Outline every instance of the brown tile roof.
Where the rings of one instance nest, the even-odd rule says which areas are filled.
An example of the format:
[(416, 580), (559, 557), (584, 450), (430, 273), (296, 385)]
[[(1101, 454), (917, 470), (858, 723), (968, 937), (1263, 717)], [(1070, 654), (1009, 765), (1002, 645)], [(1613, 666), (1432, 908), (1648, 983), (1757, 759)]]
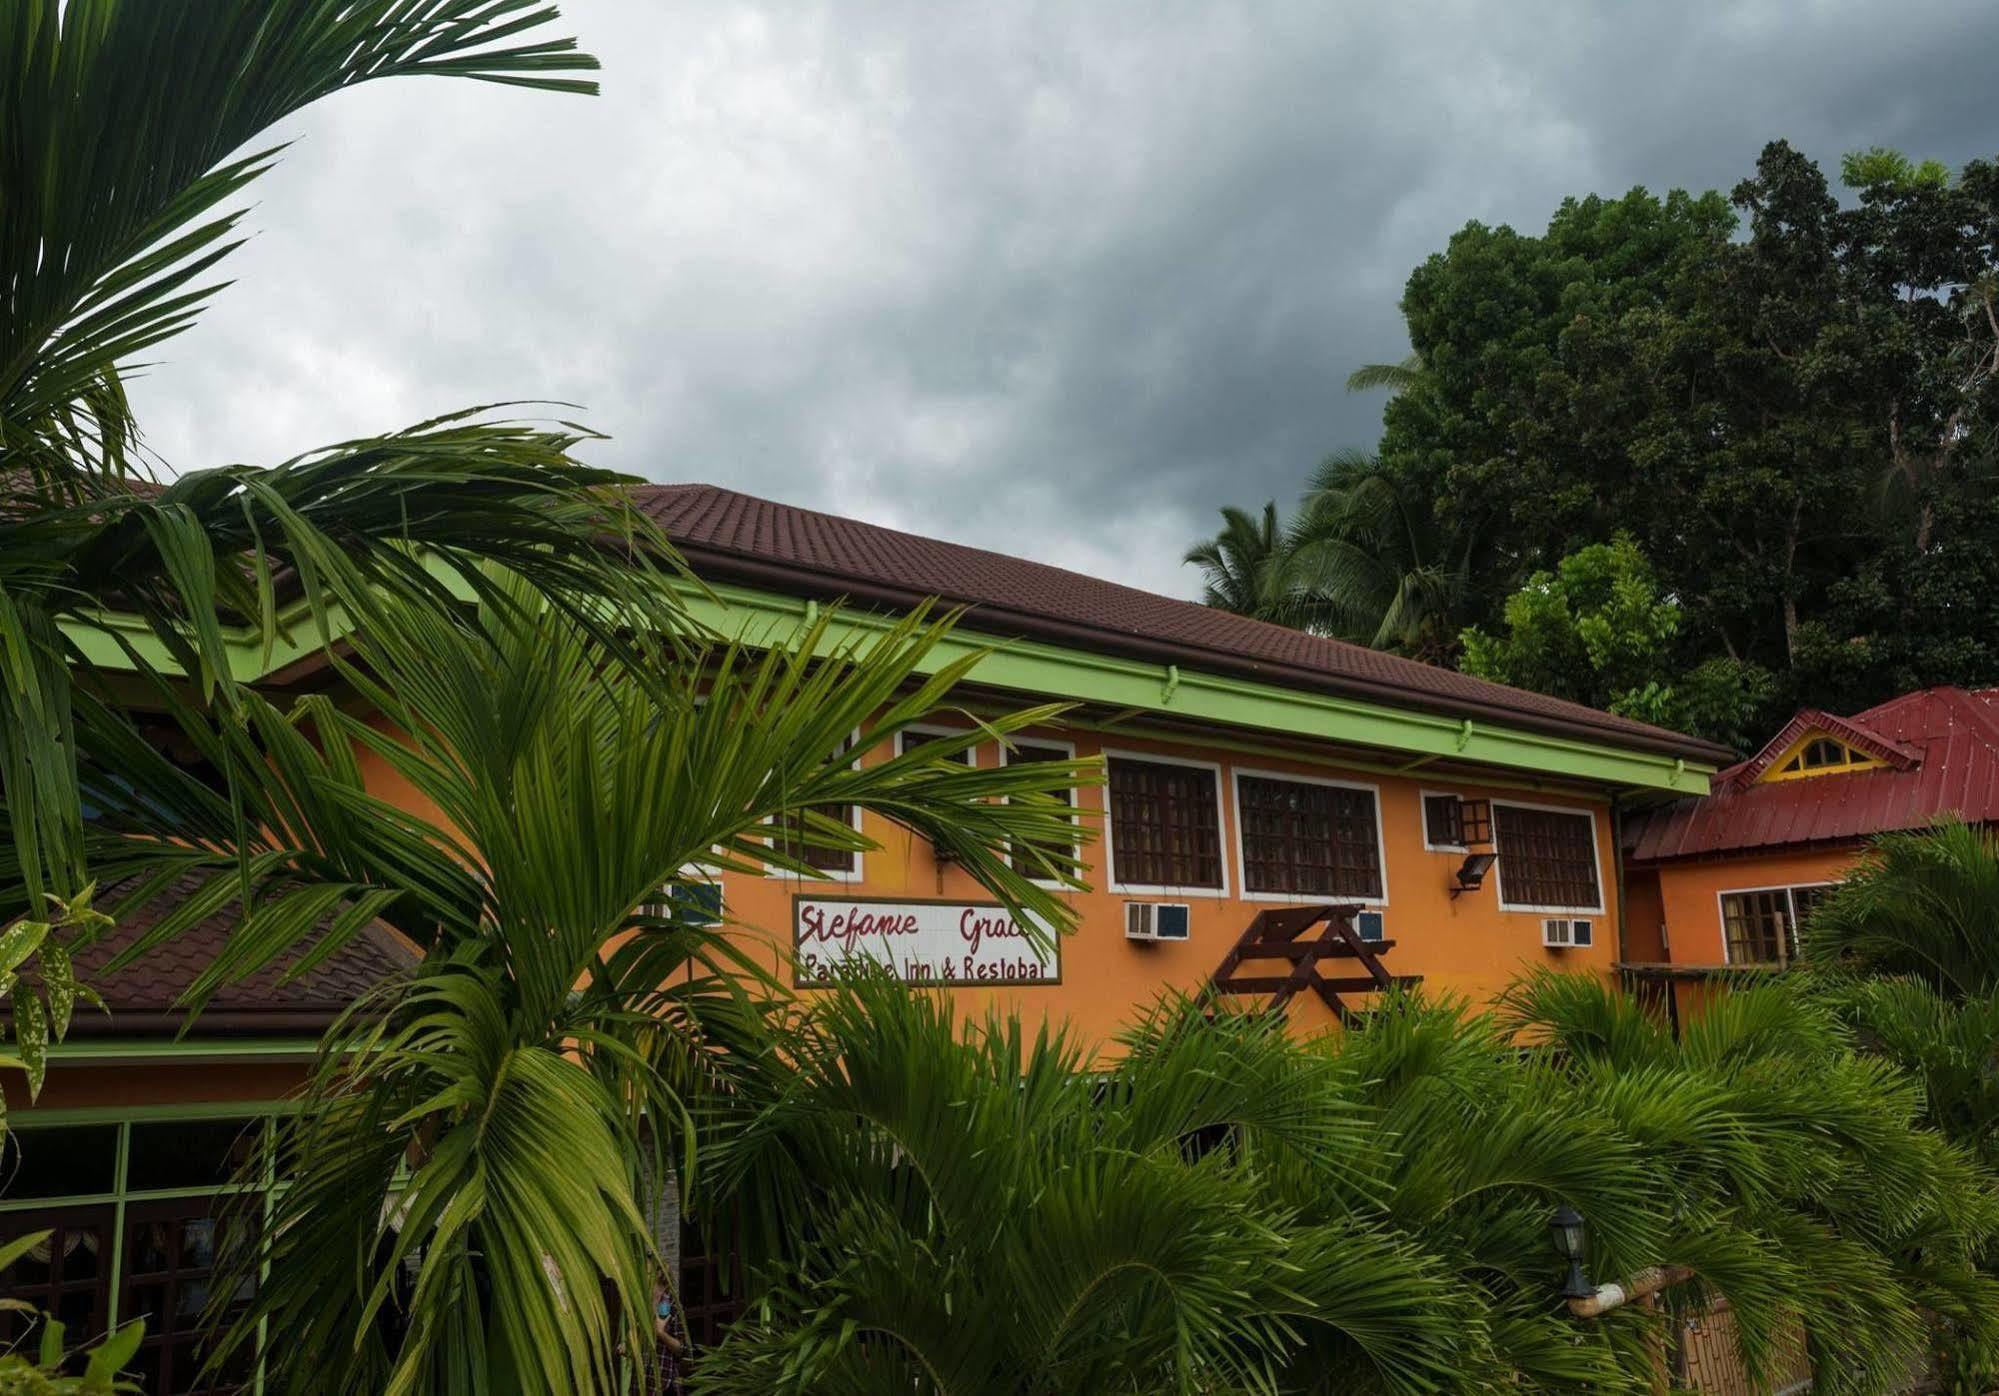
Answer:
[(779, 591), (906, 605), (930, 595), (974, 610), (970, 623), (985, 633), (1046, 639), (1317, 690), (1715, 763), (1733, 759), (1725, 748), (1565, 701), (1476, 679), (1468, 675), (1035, 562), (765, 500), (705, 483), (640, 486), (639, 507), (662, 526), (701, 575), (712, 580), (739, 580)]
[[(1825, 715), (1810, 709), (1798, 715), (1755, 757), (1717, 775), (1710, 795), (1663, 805), (1624, 822), (1624, 843), (1631, 860), (1643, 863), (1809, 845), (1851, 844), (1883, 832), (1922, 827), (1947, 814), (1977, 823), (1999, 822), (1999, 689), (1974, 692), (1940, 686), (1907, 694), (1852, 716), (1824, 723)], [(1761, 783), (1754, 778), (1804, 733), (1825, 728), (1889, 762), (1881, 767)]]
[[(118, 1036), (179, 1030), (184, 1018), (174, 1004), (217, 956), (240, 916), (235, 905), (202, 921), (132, 964), (114, 972), (104, 969), (110, 960), (149, 930), (197, 888), (195, 878), (178, 879), (139, 908), (121, 915), (112, 931), (76, 955), (77, 976), (105, 999), (108, 1015), (80, 1005), (72, 1031)], [(219, 989), (196, 1023), (196, 1032), (263, 1032), (275, 1035), (315, 1032), (362, 993), (416, 963), (416, 953), (395, 933), (377, 923), (320, 965), (286, 983), (284, 973), (299, 961), (306, 946), (290, 952), (248, 979)], [(124, 888), (114, 885), (99, 890), (97, 901), (102, 907), (114, 907)]]

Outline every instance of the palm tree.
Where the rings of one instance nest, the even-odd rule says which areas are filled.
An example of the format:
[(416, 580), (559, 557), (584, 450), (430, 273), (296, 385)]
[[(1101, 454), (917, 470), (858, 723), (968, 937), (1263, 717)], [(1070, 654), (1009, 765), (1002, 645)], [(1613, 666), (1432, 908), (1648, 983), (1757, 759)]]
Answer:
[(1652, 1162), (1661, 1231), (1653, 1258), (1691, 1270), (1677, 1307), (1698, 1311), (1716, 1294), (1729, 1300), (1750, 1379), (1765, 1377), (1787, 1334), (1804, 1337), (1819, 1391), (1898, 1391), (1941, 1335), (1982, 1348), (1999, 1338), (1999, 1286), (1981, 1267), (1999, 1234), (1999, 1200), (1993, 1173), (1962, 1145), (1930, 1127), (1917, 1083), (1873, 1056), (1811, 985), (1796, 979), (1720, 994), (1677, 1036), (1634, 1000), (1593, 979), (1544, 971), (1516, 985), (1506, 1003), (1506, 1027), (1542, 1041), (1559, 1078)]
[[(164, 711), (243, 706), (246, 677), (279, 655), (303, 660), (329, 641), (362, 592), (391, 592), (439, 608), (488, 586), (479, 563), (498, 560), (539, 588), (550, 606), (608, 639), (611, 615), (671, 622), (669, 596), (650, 575), (665, 546), (613, 487), (619, 477), (581, 466), (570, 453), (588, 432), (458, 413), (379, 437), (336, 444), (267, 469), (232, 465), (155, 483), (122, 384), (137, 358), (187, 328), (221, 285), (216, 268), (239, 243), (239, 212), (223, 211), (277, 160), (265, 133), (317, 99), (368, 80), (428, 73), (569, 93), (595, 90), (580, 74), (597, 66), (569, 40), (537, 36), (557, 11), (535, 0), (22, 0), (7, 7), (0, 70), (0, 305), (0, 841), (0, 923), (44, 924), (91, 882), (79, 772), (109, 771), (140, 742), (131, 693)], [(61, 980), (61, 937), (43, 936), (41, 967)], [(223, 768), (237, 784), (263, 780), (259, 767)], [(133, 623), (99, 624), (109, 610)]]
[(1931, 829), (1883, 835), (1836, 891), (1816, 906), (1805, 928), (1806, 958), (1821, 964), (1873, 975), (1913, 977), (1952, 999), (1983, 997), (1999, 991), (1999, 832), (1950, 819)]
[(754, 1275), (748, 1315), (697, 1369), (701, 1389), (719, 1393), (960, 1393), (964, 1396), (1125, 1391), (1258, 1391), (1299, 1343), (1343, 1357), (1350, 1390), (1436, 1391), (1452, 1379), (1469, 1310), (1440, 1271), (1395, 1234), (1341, 1218), (1302, 1224), (1263, 1187), (1261, 1167), (1290, 1164), (1324, 1181), (1370, 1150), (1369, 1119), (1347, 1099), (1338, 1063), (1291, 1040), (1280, 1017), (1224, 1015), (1208, 1022), (1193, 1003), (1166, 1003), (1130, 1031), (1120, 1059), (1093, 1072), (1095, 1053), (1059, 1028), (1026, 1029), (1016, 1015), (959, 1022), (948, 1000), (865, 980), (817, 1006), (786, 1040), (787, 1070), (762, 1081), (765, 1101), (716, 1151), (717, 1200), (740, 1213)]
[(1125, 1033), (1108, 1059), (1006, 1016), (959, 1024), (945, 1005), (870, 984), (818, 1007), (778, 1056), (786, 1071), (751, 1077), (763, 1103), (717, 1148), (713, 1181), (745, 1218), (752, 1276), (749, 1315), (698, 1371), (705, 1389), (726, 1393), (946, 1391), (976, 1396), (1108, 1391), (1645, 1392), (1658, 1327), (1636, 1307), (1587, 1324), (1561, 1312), (1547, 1222), (1561, 1200), (1589, 1218), (1591, 1268), (1606, 1281), (1669, 1263), (1689, 1270), (1680, 1301), (1732, 1300), (1752, 1374), (1767, 1374), (1788, 1337), (1806, 1333), (1828, 1390), (1881, 1390), (1923, 1344), (1928, 1311), (1991, 1329), (1993, 1297), (1968, 1260), (1998, 1230), (1988, 1173), (1915, 1121), (1916, 1096), (1900, 1078), (1857, 1056), (1833, 1018), (1791, 985), (1728, 998), (1683, 1040), (1599, 981), (1551, 974), (1520, 985), (1505, 1015), (1471, 1015), (1461, 1004), (1398, 998), (1322, 1042), (1298, 1043), (1274, 1020), (1166, 1002)]
[(1268, 501), (1259, 518), (1232, 506), (1222, 507), (1223, 528), (1215, 537), (1190, 548), (1183, 561), (1202, 569), (1204, 605), (1277, 624), (1296, 624), (1303, 598), (1299, 597), (1291, 583), (1285, 530), (1281, 527), (1276, 504)]
[[(1931, 829), (1885, 834), (1839, 887), (1817, 903), (1803, 928), (1805, 968), (1815, 989), (1869, 1049), (1919, 1083), (1925, 1121), (1991, 1166), (1999, 1169), (1999, 1078), (1993, 1071), (1993, 1045), (1999, 1038), (1999, 841), (1993, 830), (1947, 819)], [(1938, 1373), (1947, 1390), (1990, 1390), (1999, 1380), (1999, 1342), (1973, 1325), (1947, 1317), (1935, 1346)], [(1982, 1258), (1989, 1283), (1999, 1289), (1999, 1257), (1989, 1252)]]
[(1384, 387), (1393, 395), (1413, 390), (1424, 381), (1426, 370), (1418, 354), (1413, 353), (1396, 363), (1372, 363), (1364, 365), (1350, 373), (1346, 381), (1348, 392), (1362, 392)]
[(1439, 522), (1433, 501), (1412, 482), (1363, 452), (1343, 451), (1329, 456), (1316, 470), (1285, 544), (1293, 585), (1311, 598), (1313, 615), (1329, 632), (1378, 648), (1389, 648), (1431, 661), (1446, 657), (1455, 644), (1458, 611), (1470, 585), (1470, 538), (1457, 536)]
[[(374, 715), (316, 695), (284, 706), (248, 691), (232, 711), (178, 712), (179, 735), (201, 758), (186, 765), (135, 748), (85, 781), (102, 813), (88, 829), (92, 861), (134, 901), (189, 875), (203, 886), (124, 956), (138, 958), (215, 905), (245, 897), (249, 907), (226, 952), (192, 987), (189, 1006), (284, 955), (303, 968), (331, 954), (374, 919), (390, 923), (424, 949), (419, 967), (358, 1006), (329, 1039), (297, 1116), (274, 1145), (287, 1183), (218, 1296), (257, 1289), (255, 1305), (223, 1338), (215, 1360), (267, 1331), (274, 1388), (323, 1392), (499, 1391), (554, 1394), (614, 1391), (617, 1355), (645, 1352), (657, 1251), (647, 1222), (669, 1166), (698, 1186), (689, 1158), (705, 1118), (767, 1049), (758, 1034), (779, 989), (732, 937), (676, 911), (673, 889), (725, 870), (805, 869), (774, 828), (803, 826), (815, 845), (861, 849), (873, 843), (835, 813), (858, 807), (917, 830), (1048, 935), (1069, 927), (1068, 905), (1008, 865), (1007, 849), (1042, 849), (1040, 876), (1075, 878), (1074, 824), (1058, 789), (1094, 777), (1094, 762), (968, 768), (952, 758), (973, 742), (1055, 718), (1054, 707), (993, 719), (880, 764), (853, 766), (842, 739), (865, 721), (882, 740), (944, 703), (977, 654), (928, 668), (947, 627), (916, 616), (865, 644), (834, 644), (831, 616), (778, 649), (753, 654), (682, 631), (625, 651), (552, 619), (537, 592), (497, 583), (473, 622), (393, 595), (362, 599), (361, 627), (333, 663)], [(383, 763), (422, 796), (423, 815), (369, 793), (367, 763)], [(272, 774), (231, 791), (203, 773), (254, 763)], [(166, 815), (178, 825), (174, 842), (143, 836)]]

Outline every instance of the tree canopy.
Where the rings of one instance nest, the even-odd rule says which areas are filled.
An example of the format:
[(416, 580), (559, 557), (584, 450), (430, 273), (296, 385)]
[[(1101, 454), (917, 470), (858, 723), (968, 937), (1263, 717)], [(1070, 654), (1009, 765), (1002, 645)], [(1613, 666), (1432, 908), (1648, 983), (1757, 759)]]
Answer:
[[(1354, 387), (1389, 387), (1377, 470), (1431, 513), (1443, 538), (1434, 555), (1465, 560), (1464, 585), (1449, 597), (1450, 635), (1468, 626), (1503, 628), (1517, 591), (1582, 551), (1627, 536), (1678, 617), (1650, 681), (1665, 683), (1717, 659), (1768, 675), (1746, 717), (1753, 731), (1802, 700), (1849, 710), (1923, 684), (1989, 682), (1999, 673), (1999, 163), (1975, 160), (1958, 172), (1876, 148), (1843, 161), (1844, 198), (1811, 159), (1776, 141), (1732, 192), (1570, 198), (1538, 236), (1472, 222), (1411, 274), (1402, 302), (1413, 360), (1354, 377)], [(1709, 735), (1737, 737), (1734, 720), (1686, 712), (1666, 714)], [(1421, 652), (1393, 629), (1370, 642)]]

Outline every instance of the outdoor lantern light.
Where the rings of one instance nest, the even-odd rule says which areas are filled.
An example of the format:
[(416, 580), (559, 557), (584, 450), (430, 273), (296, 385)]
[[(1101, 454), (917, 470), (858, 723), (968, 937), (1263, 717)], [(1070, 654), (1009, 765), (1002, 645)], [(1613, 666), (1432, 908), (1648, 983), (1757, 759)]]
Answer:
[(1584, 1268), (1586, 1252), (1586, 1224), (1584, 1218), (1565, 1202), (1554, 1213), (1550, 1222), (1551, 1237), (1556, 1253), (1568, 1263), (1568, 1269), (1562, 1292), (1567, 1299), (1588, 1298), (1595, 1292), (1588, 1280)]
[(1479, 890), (1486, 876), (1496, 861), (1496, 853), (1470, 853), (1457, 871), (1455, 883), (1448, 891), (1453, 899), (1462, 892)]

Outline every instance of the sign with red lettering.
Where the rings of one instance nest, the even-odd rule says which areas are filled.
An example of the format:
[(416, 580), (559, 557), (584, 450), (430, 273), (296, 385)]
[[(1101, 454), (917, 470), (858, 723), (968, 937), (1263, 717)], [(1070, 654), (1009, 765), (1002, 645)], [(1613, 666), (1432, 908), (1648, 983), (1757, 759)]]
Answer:
[(915, 986), (968, 987), (1053, 984), (1060, 983), (1059, 943), (1052, 929), (1040, 927), (1037, 943), (1001, 904), (914, 900), (825, 899), (800, 895), (793, 898), (795, 948), (794, 984), (800, 988), (830, 987), (846, 968), (872, 962)]

